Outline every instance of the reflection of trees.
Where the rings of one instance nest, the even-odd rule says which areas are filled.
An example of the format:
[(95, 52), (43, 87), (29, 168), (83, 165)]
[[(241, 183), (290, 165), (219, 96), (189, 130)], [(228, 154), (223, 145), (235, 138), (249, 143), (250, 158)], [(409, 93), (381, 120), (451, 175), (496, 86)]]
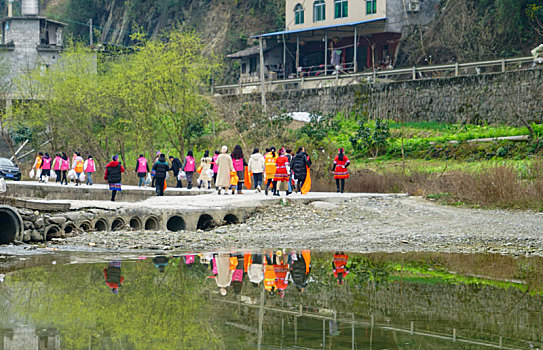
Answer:
[[(518, 278), (523, 274), (532, 284), (529, 290), (533, 292), (537, 273), (541, 271), (541, 259), (477, 258), (458, 256), (394, 254), (349, 255), (350, 272), (345, 285), (339, 286), (332, 273), (332, 254), (312, 254), (312, 280), (302, 294), (290, 285), (283, 299), (264, 293), (263, 309), (259, 309), (263, 286), (256, 288), (250, 283), (243, 283), (240, 296), (230, 291), (226, 297), (220, 296), (215, 280), (205, 278), (211, 272), (198, 262), (188, 267), (180, 259), (170, 259), (164, 274), (159, 272), (151, 261), (123, 262), (122, 273), (126, 280), (117, 296), (109, 292), (101, 272), (105, 264), (33, 267), (10, 274), (4, 286), (0, 285), (0, 296), (12, 302), (18, 315), (37, 328), (55, 327), (61, 331), (63, 347), (73, 349), (93, 347), (126, 348), (233, 348), (241, 343), (251, 348), (259, 343), (259, 325), (262, 324), (262, 345), (290, 346), (296, 338), (299, 345), (318, 348), (324, 339), (327, 348), (350, 347), (352, 327), (356, 328), (356, 343), (358, 348), (369, 348), (370, 341), (375, 348), (437, 348), (446, 348), (451, 342), (406, 332), (412, 323), (414, 329), (451, 335), (454, 327), (459, 337), (496, 342), (501, 335), (507, 345), (520, 345), (519, 339), (537, 342), (543, 332), (542, 297), (525, 292), (522, 288), (478, 283), (467, 274), (490, 275), (504, 279)], [(9, 316), (13, 312), (0, 303), (0, 314)], [(464, 273), (446, 275), (447, 270)], [(259, 322), (260, 310), (264, 310), (262, 322)]]
[(91, 345), (99, 347), (122, 347), (129, 344), (132, 349), (170, 349), (218, 343), (205, 316), (209, 307), (199, 292), (200, 279), (188, 279), (183, 268), (167, 268), (155, 284), (154, 278), (158, 272), (152, 263), (142, 262), (123, 264), (122, 270), (126, 279), (118, 296), (111, 294), (104, 281), (101, 271), (104, 265), (77, 265), (35, 268), (19, 272), (13, 279), (23, 281), (30, 286), (28, 295), (18, 294), (16, 312), (38, 327), (54, 324), (61, 331), (63, 347), (73, 349), (87, 348)]

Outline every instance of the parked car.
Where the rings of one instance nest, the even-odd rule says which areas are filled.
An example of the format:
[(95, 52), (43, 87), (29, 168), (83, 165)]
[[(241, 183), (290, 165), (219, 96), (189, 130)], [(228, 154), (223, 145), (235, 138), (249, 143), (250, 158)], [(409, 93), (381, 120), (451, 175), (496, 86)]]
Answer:
[(18, 166), (14, 165), (9, 159), (5, 158), (0, 158), (0, 177), (7, 179), (12, 179), (16, 181), (22, 180), (21, 179), (21, 172)]

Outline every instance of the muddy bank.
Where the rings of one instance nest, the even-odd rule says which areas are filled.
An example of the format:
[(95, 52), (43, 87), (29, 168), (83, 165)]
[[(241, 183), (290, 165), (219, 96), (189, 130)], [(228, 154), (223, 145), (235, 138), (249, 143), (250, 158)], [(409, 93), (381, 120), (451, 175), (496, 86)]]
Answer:
[(218, 227), (210, 231), (187, 232), (137, 231), (87, 233), (46, 244), (51, 245), (86, 247), (113, 249), (200, 250), (238, 248), (289, 248), (327, 250), (344, 250), (354, 252), (386, 251), (390, 252), (417, 251), (463, 252), (468, 253), (483, 252), (507, 254), (543, 254), (543, 214), (525, 211), (483, 210), (442, 206), (416, 197), (403, 198), (355, 198), (307, 204), (274, 205), (259, 210), (244, 223)]

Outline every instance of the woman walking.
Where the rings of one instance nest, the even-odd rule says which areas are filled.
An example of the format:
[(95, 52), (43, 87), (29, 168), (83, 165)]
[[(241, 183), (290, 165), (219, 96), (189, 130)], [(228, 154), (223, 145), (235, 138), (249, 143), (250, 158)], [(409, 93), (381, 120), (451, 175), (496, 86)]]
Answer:
[(57, 153), (54, 159), (53, 164), (53, 168), (55, 172), (56, 176), (56, 178), (55, 182), (60, 182), (61, 180), (61, 171), (62, 159), (59, 153)]
[(93, 159), (91, 155), (88, 155), (87, 161), (86, 159), (83, 166), (86, 177), (86, 185), (93, 185), (92, 178), (93, 173), (96, 171), (95, 164)]
[(344, 193), (345, 183), (345, 179), (349, 178), (348, 166), (350, 165), (350, 161), (344, 153), (344, 148), (340, 148), (338, 151), (338, 155), (335, 157), (332, 169), (334, 173), (334, 178), (336, 182), (337, 192)]
[(214, 184), (217, 190), (218, 187), (216, 183), (217, 181), (218, 166), (216, 163), (216, 161), (220, 153), (217, 149), (212, 159), (213, 177)]
[(254, 148), (253, 153), (249, 160), (248, 167), (248, 171), (253, 173), (254, 183), (254, 187), (259, 193), (261, 190), (265, 161), (263, 155), (259, 152), (259, 148)]
[[(279, 196), (280, 187), (282, 182), (289, 182), (289, 174), (290, 166), (286, 152), (284, 148), (281, 148), (280, 152), (280, 156), (276, 159), (276, 169), (273, 181), (274, 191), (274, 196)], [(291, 194), (287, 185), (286, 194), (287, 196)]]
[(185, 172), (187, 181), (187, 188), (189, 191), (192, 187), (192, 185), (193, 175), (196, 169), (195, 168), (195, 161), (192, 150), (188, 150), (183, 167), (183, 171)]
[(141, 187), (143, 184), (145, 187), (145, 179), (149, 170), (149, 168), (147, 160), (144, 156), (143, 154), (140, 154), (138, 159), (137, 160), (135, 171), (136, 172), (139, 179), (138, 187)]
[(64, 183), (66, 185), (68, 185), (67, 176), (67, 172), (70, 168), (70, 163), (68, 157), (64, 151), (61, 156), (61, 170), (62, 174), (61, 185)]
[(270, 186), (273, 182), (276, 169), (276, 161), (278, 157), (276, 153), (276, 151), (275, 147), (270, 147), (272, 148), (266, 149), (265, 160), (265, 167), (266, 183), (265, 194), (268, 195), (268, 190)]
[(230, 174), (234, 169), (232, 160), (231, 156), (227, 153), (228, 149), (227, 146), (222, 146), (221, 150), (221, 154), (217, 158), (216, 162), (218, 169), (216, 183), (217, 188), (218, 186), (218, 194), (220, 195), (223, 188), (225, 191), (225, 195), (229, 194), (228, 193), (227, 189), (230, 185)]
[(81, 184), (80, 179), (82, 172), (83, 174), (84, 166), (84, 161), (79, 152), (75, 152), (75, 157), (73, 160), (72, 167), (75, 171), (77, 177), (76, 180), (76, 186), (78, 186)]
[(297, 181), (296, 192), (300, 192), (303, 185), (307, 177), (307, 170), (311, 165), (311, 161), (309, 157), (305, 151), (304, 147), (299, 147), (296, 154), (293, 158), (291, 167), (293, 174), (295, 180)]
[[(242, 194), (242, 189), (244, 182), (244, 168), (247, 164), (244, 159), (243, 151), (240, 145), (236, 145), (231, 155), (234, 169), (237, 173), (238, 178), (237, 189), (237, 194)], [(235, 189), (232, 189), (232, 194), (235, 194)]]
[(42, 162), (41, 166), (42, 172), (41, 177), (42, 175), (42, 182), (47, 183), (49, 179), (50, 175), (51, 165), (52, 160), (48, 153), (46, 152), (44, 156), (42, 158)]
[(107, 164), (104, 179), (108, 182), (109, 186), (109, 190), (112, 191), (111, 199), (114, 203), (117, 192), (121, 190), (121, 182), (122, 174), (125, 170), (124, 168), (118, 160), (118, 155), (112, 156), (112, 161)]
[(166, 158), (164, 154), (160, 154), (158, 160), (154, 164), (152, 169), (155, 173), (155, 177), (156, 190), (157, 196), (163, 196), (164, 192), (164, 185), (167, 172), (171, 170), (171, 169), (166, 161)]
[(41, 176), (42, 170), (41, 168), (43, 160), (43, 153), (41, 152), (40, 151), (36, 157), (35, 156), (35, 161), (32, 167), (32, 170), (35, 170), (35, 178), (37, 178), (41, 183)]
[(198, 188), (200, 189), (203, 183), (205, 190), (205, 184), (207, 181), (207, 188), (210, 189), (211, 187), (211, 178), (208, 173), (211, 168), (212, 163), (212, 159), (209, 155), (209, 150), (205, 150), (204, 155), (201, 159), (200, 167), (201, 169), (200, 175), (197, 181), (198, 183)]

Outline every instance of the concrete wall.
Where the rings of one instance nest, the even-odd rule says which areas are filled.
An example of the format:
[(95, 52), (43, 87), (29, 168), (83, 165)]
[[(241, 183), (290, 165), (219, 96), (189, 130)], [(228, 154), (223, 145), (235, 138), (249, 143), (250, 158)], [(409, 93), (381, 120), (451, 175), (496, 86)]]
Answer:
[[(313, 21), (313, 6), (314, 0), (286, 0), (286, 30), (291, 30), (304, 29), (313, 27), (328, 26), (343, 24), (360, 21), (376, 19), (386, 17), (387, 11), (387, 1), (383, 0), (377, 0), (377, 13), (368, 15), (366, 13), (366, 0), (348, 0), (348, 16), (343, 18), (335, 18), (335, 0), (325, 0), (325, 20), (316, 22)], [(304, 9), (304, 24), (295, 24), (294, 15), (294, 8), (298, 3), (302, 5)], [(394, 0), (398, 2), (403, 0)]]
[[(270, 113), (292, 112), (301, 111), (323, 114), (350, 111), (361, 104), (367, 107), (372, 114), (380, 117), (408, 121), (439, 121), (443, 122), (498, 123), (522, 126), (521, 115), (526, 121), (543, 123), (541, 104), (543, 100), (543, 77), (542, 68), (538, 69), (438, 79), (431, 79), (371, 85), (363, 83), (356, 85), (275, 92), (267, 94), (267, 102)], [(260, 103), (260, 93), (230, 98), (231, 103), (247, 102)]]
[[(314, 22), (313, 5), (315, 0), (286, 0), (286, 30), (290, 30), (305, 29), (314, 27), (329, 26), (369, 20), (387, 17), (386, 26), (386, 32), (390, 32), (401, 33), (403, 27), (412, 24), (419, 24), (426, 25), (435, 17), (436, 11), (436, 6), (441, 0), (428, 0), (420, 1), (420, 12), (407, 12), (407, 5), (410, 0), (377, 0), (377, 13), (368, 15), (366, 12), (366, 0), (348, 0), (348, 16), (344, 18), (335, 18), (335, 0), (325, 0), (325, 20)], [(304, 24), (295, 24), (294, 8), (298, 3), (302, 5), (304, 9)]]

